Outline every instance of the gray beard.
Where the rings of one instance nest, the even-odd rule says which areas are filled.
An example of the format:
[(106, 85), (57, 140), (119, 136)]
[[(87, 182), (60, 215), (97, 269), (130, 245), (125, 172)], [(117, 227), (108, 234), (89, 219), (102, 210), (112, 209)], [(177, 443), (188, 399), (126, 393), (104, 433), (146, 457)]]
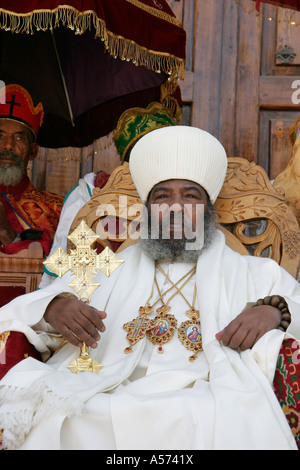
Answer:
[(24, 164), (21, 158), (13, 153), (12, 151), (4, 151), (0, 153), (0, 158), (8, 156), (13, 159), (17, 163), (13, 166), (7, 165), (0, 168), (0, 184), (7, 186), (14, 186), (18, 184), (21, 180), (23, 176), (24, 172)]
[(189, 262), (196, 262), (199, 257), (211, 244), (216, 236), (217, 230), (215, 222), (215, 214), (213, 205), (209, 202), (207, 212), (204, 216), (204, 236), (203, 245), (200, 249), (192, 250), (193, 249), (186, 250), (186, 245), (192, 242), (183, 237), (179, 240), (163, 239), (164, 238), (154, 239), (151, 238), (151, 228), (150, 217), (148, 223), (148, 237), (141, 239), (140, 244), (143, 251), (152, 259), (156, 261), (162, 260), (171, 262), (176, 261)]

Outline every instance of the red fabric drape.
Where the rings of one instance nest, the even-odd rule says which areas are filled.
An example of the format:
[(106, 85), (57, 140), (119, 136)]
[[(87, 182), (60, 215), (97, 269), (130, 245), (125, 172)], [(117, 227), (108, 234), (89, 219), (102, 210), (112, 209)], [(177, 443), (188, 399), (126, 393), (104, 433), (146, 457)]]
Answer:
[(64, 3), (57, 0), (29, 0), (25, 2), (21, 2), (18, 0), (1, 0), (0, 11), (2, 10), (18, 14), (35, 12), (37, 15), (39, 11), (52, 11), (57, 9), (63, 5), (64, 8), (69, 6), (73, 9), (79, 12), (85, 12), (89, 11), (94, 12), (97, 17), (105, 22), (107, 30), (116, 35), (129, 39), (150, 50), (171, 54), (181, 58), (185, 58), (185, 33), (172, 11), (165, 0), (84, 0), (73, 0)]
[(25, 294), (26, 292), (25, 287), (21, 286), (0, 286), (0, 307), (4, 306), (17, 297)]
[(260, 4), (263, 3), (273, 4), (273, 5), (285, 8), (296, 10), (300, 11), (300, 0), (254, 0), (256, 4), (256, 8), (258, 12), (260, 9)]
[[(5, 343), (5, 347), (0, 354), (0, 381), (10, 369), (24, 359), (28, 357), (32, 357), (40, 361), (42, 360), (41, 356), (29, 342), (24, 334), (16, 331), (11, 331), (13, 332), (5, 333), (0, 335), (0, 340)], [(1, 431), (1, 425), (0, 428)]]

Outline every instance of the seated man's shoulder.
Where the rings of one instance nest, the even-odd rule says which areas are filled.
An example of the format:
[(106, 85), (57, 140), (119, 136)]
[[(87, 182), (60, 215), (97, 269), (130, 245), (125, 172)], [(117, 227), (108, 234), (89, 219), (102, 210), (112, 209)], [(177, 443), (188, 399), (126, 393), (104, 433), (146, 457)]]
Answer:
[(52, 192), (40, 189), (35, 188), (31, 183), (24, 194), (24, 195), (28, 197), (32, 197), (34, 199), (39, 199), (50, 204), (57, 204), (57, 205), (62, 207), (64, 199), (63, 195), (56, 194)]

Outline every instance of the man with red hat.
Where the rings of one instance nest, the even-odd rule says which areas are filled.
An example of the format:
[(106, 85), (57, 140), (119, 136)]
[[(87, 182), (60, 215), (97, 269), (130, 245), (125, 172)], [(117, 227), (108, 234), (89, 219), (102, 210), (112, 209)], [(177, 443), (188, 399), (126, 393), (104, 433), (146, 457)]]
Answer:
[(49, 252), (58, 222), (63, 202), (62, 197), (34, 188), (27, 175), (27, 164), (37, 156), (38, 146), (36, 142), (36, 137), (43, 120), (43, 107), (41, 103), (34, 107), (31, 97), (27, 91), (19, 85), (13, 84), (0, 89), (0, 251), (9, 254), (16, 253), (22, 249), (27, 248), (29, 243), (35, 239), (39, 239), (46, 255)]
[[(0, 252), (11, 255), (27, 248), (33, 240), (37, 240), (41, 243), (44, 253), (48, 256), (62, 209), (63, 198), (45, 191), (37, 190), (30, 181), (27, 175), (27, 164), (37, 156), (38, 146), (36, 142), (36, 137), (43, 120), (43, 107), (41, 103), (34, 107), (31, 97), (27, 91), (19, 85), (12, 84), (0, 89)], [(4, 305), (21, 293), (23, 288), (12, 286), (0, 288), (0, 306)]]

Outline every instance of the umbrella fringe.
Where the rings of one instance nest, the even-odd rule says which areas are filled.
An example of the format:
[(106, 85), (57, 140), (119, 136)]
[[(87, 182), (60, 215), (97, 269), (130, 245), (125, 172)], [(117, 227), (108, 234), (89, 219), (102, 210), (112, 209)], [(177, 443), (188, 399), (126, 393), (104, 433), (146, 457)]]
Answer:
[[(34, 31), (41, 31), (52, 30), (58, 27), (62, 24), (75, 31), (75, 34), (82, 34), (94, 26), (95, 30), (95, 37), (101, 39), (107, 52), (115, 58), (119, 57), (120, 59), (130, 61), (137, 66), (144, 66), (158, 73), (165, 73), (169, 75), (168, 79), (169, 83), (176, 83), (178, 79), (184, 80), (185, 70), (185, 60), (174, 55), (148, 49), (138, 44), (132, 40), (127, 39), (108, 30), (104, 20), (98, 18), (95, 12), (91, 11), (80, 12), (73, 7), (66, 5), (62, 5), (53, 10), (36, 10), (29, 13), (18, 14), (0, 8), (0, 28), (15, 33), (21, 33), (34, 34)], [(168, 21), (171, 19), (179, 23), (177, 19), (163, 12), (153, 9), (156, 16), (161, 15), (162, 18)], [(128, 0), (133, 4), (137, 3), (141, 5), (137, 0)]]
[(160, 92), (161, 90), (160, 102), (164, 105), (176, 122), (177, 124), (181, 124), (182, 120), (182, 105), (180, 104), (175, 96), (172, 96), (176, 90), (177, 86), (170, 86), (170, 83), (167, 82), (163, 84), (162, 83)]

